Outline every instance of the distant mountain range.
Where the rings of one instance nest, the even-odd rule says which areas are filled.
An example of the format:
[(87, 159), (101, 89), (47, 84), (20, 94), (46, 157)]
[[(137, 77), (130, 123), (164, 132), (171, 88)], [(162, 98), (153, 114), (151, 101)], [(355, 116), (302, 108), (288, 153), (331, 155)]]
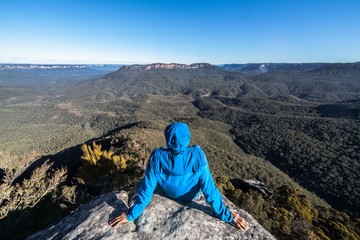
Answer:
[(108, 100), (120, 97), (137, 97), (149, 94), (156, 95), (171, 95), (182, 94), (194, 97), (212, 96), (229, 97), (249, 97), (264, 98), (284, 96), (293, 96), (308, 100), (335, 101), (356, 99), (360, 97), (360, 62), (355, 63), (336, 63), (332, 64), (324, 63), (272, 63), (228, 64), (216, 66), (206, 63), (185, 64), (173, 63), (168, 64), (158, 63), (143, 65), (60, 65), (28, 64), (0, 64), (0, 84), (13, 85), (25, 84), (33, 86), (45, 86), (76, 80), (83, 80), (94, 79), (77, 85), (66, 91), (75, 94), (82, 93), (94, 99), (103, 100)]
[(89, 64), (81, 65), (61, 64), (53, 64), (55, 65), (49, 64), (0, 64), (0, 70), (15, 70), (20, 69), (24, 70), (43, 69), (69, 69), (84, 68), (88, 68), (95, 69), (101, 71), (113, 71), (119, 68), (122, 65), (110, 64)]
[(141, 65), (125, 66), (114, 72), (105, 75), (104, 77), (80, 83), (65, 92), (72, 93), (74, 96), (79, 94), (99, 100), (111, 100), (120, 97), (131, 98), (144, 96), (148, 94), (155, 95), (173, 95), (182, 94), (197, 97), (216, 95), (236, 95), (243, 92), (240, 88), (249, 81), (242, 73), (234, 73), (223, 70), (221, 68), (208, 64), (194, 64), (190, 65), (176, 64), (152, 64), (148, 65)]
[[(149, 94), (156, 95), (171, 95), (182, 94), (194, 97), (214, 96), (229, 97), (249, 97), (264, 98), (284, 96), (293, 96), (303, 99), (310, 100), (333, 101), (356, 99), (360, 97), (360, 63), (340, 64), (307, 63), (303, 64), (253, 64), (239, 65), (239, 71), (228, 71), (226, 64), (220, 67), (203, 63), (187, 65), (174, 63), (170, 64), (156, 63), (157, 64), (123, 66), (117, 71), (107, 74), (103, 77), (82, 83), (71, 90), (74, 94), (82, 93), (97, 99), (108, 100), (120, 97), (137, 97)], [(254, 74), (249, 74), (250, 70)]]
[(216, 68), (216, 66), (206, 63), (197, 63), (188, 65), (184, 64), (174, 63), (167, 64), (163, 63), (152, 63), (154, 64), (142, 65), (135, 65), (123, 66), (124, 69), (135, 70), (148, 70), (165, 69), (169, 69), (167, 70), (174, 69), (180, 69), (184, 70), (195, 69), (200, 69), (198, 68), (207, 69)]
[(64, 65), (38, 64), (0, 64), (0, 84), (15, 85), (22, 85), (24, 84), (33, 86), (51, 83), (58, 82), (73, 80), (82, 80), (96, 77), (100, 77), (107, 73), (117, 70), (122, 65)]
[(327, 64), (323, 63), (250, 63), (248, 64), (227, 64), (219, 65), (219, 67), (225, 70), (230, 71), (237, 72), (241, 72), (245, 74), (259, 74), (274, 70), (277, 71), (308, 71), (316, 69), (325, 65)]

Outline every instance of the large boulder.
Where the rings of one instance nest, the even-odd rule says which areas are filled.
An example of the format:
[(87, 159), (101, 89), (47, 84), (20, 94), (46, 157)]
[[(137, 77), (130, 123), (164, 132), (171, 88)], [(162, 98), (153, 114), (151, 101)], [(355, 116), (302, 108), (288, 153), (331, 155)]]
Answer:
[(124, 191), (104, 194), (81, 206), (72, 214), (57, 224), (31, 235), (28, 239), (133, 239), (276, 239), (268, 232), (255, 220), (246, 212), (237, 208), (228, 200), (225, 197), (224, 200), (231, 210), (237, 212), (248, 221), (250, 225), (250, 229), (245, 232), (238, 229), (233, 226), (214, 217), (211, 209), (202, 195), (195, 200), (189, 203), (178, 202), (170, 199), (159, 193), (154, 194), (152, 200), (143, 213), (137, 220), (131, 223), (124, 223), (119, 229), (115, 229), (109, 226), (108, 222), (120, 213), (128, 208), (128, 194)]

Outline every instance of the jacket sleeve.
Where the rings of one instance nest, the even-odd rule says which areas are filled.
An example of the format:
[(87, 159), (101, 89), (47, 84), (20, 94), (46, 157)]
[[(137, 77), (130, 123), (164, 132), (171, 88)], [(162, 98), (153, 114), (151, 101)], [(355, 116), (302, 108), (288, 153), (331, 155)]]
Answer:
[(224, 203), (220, 192), (216, 186), (211, 175), (210, 170), (208, 165), (207, 165), (202, 168), (200, 176), (200, 183), (201, 189), (204, 195), (206, 200), (213, 210), (216, 216), (226, 222), (231, 222), (233, 221), (233, 217), (231, 213)]
[(138, 218), (142, 213), (151, 200), (152, 196), (157, 184), (157, 181), (154, 173), (153, 164), (154, 153), (153, 153), (150, 158), (146, 168), (145, 174), (144, 176), (135, 201), (134, 205), (130, 207), (130, 208), (127, 212), (127, 220), (130, 222)]

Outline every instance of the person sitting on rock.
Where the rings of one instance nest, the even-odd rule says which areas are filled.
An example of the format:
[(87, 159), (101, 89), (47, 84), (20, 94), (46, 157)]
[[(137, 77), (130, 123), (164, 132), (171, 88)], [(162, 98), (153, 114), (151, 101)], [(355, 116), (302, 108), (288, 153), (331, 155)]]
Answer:
[(178, 122), (171, 124), (165, 128), (164, 134), (166, 139), (167, 147), (158, 148), (153, 151), (149, 159), (144, 176), (136, 197), (134, 204), (125, 212), (111, 221), (110, 225), (117, 228), (123, 223), (137, 219), (151, 200), (154, 190), (158, 184), (168, 197), (177, 200), (189, 202), (196, 198), (202, 190), (203, 195), (217, 217), (226, 222), (232, 223), (241, 230), (248, 230), (249, 224), (237, 214), (228, 210), (223, 201), (222, 196), (218, 189), (215, 185), (206, 158), (204, 151), (197, 145), (188, 147), (191, 137), (190, 130), (187, 124)]

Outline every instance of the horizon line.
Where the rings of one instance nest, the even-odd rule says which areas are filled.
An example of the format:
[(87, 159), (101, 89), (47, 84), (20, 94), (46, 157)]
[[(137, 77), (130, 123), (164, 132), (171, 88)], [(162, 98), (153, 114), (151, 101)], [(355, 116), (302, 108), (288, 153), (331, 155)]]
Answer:
[(24, 62), (0, 62), (0, 65), (8, 65), (6, 64), (13, 65), (75, 65), (128, 65), (142, 65), (163, 64), (180, 64), (184, 65), (201, 64), (208, 64), (216, 66), (222, 65), (243, 64), (334, 64), (355, 63), (360, 63), (360, 59), (359, 61), (352, 61), (347, 62), (343, 61), (335, 62), (327, 62), (323, 61), (315, 62), (309, 61), (311, 62), (256, 62), (252, 62), (240, 63), (242, 62), (223, 63), (215, 64), (207, 62), (194, 62), (190, 64), (183, 63), (177, 62), (172, 62), (164, 63), (166, 62), (136, 63), (83, 63), (71, 63), (67, 62), (57, 63), (44, 63), (36, 62), (38, 63)]

